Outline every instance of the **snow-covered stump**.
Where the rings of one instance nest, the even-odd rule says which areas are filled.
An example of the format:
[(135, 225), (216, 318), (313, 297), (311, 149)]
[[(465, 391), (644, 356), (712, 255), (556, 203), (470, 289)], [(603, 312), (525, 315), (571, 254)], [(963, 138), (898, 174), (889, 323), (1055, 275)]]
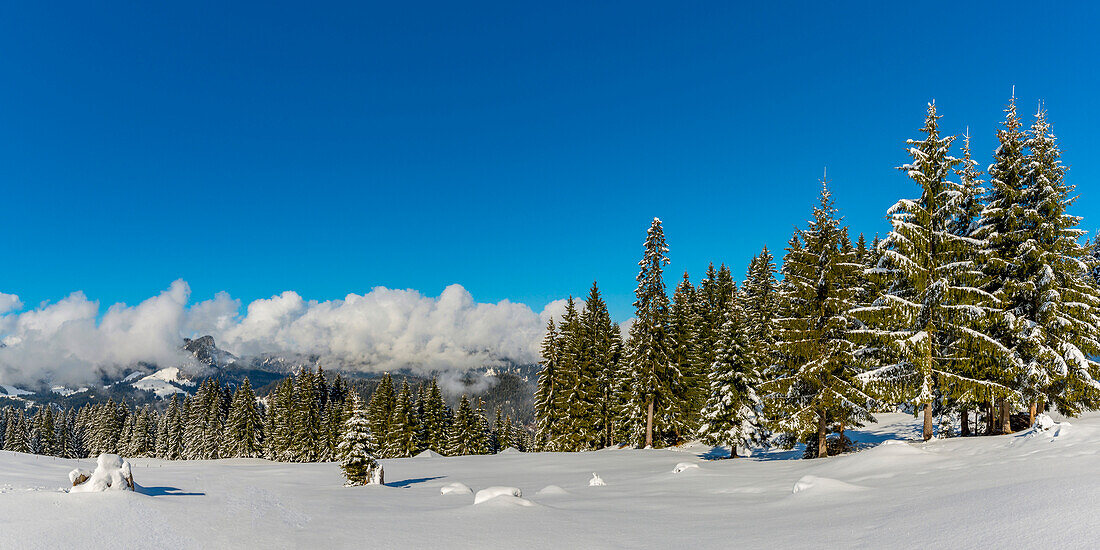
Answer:
[(127, 490), (134, 491), (135, 487), (130, 463), (117, 455), (105, 453), (97, 457), (97, 466), (94, 472), (79, 469), (75, 469), (69, 473), (69, 479), (73, 485), (69, 492), (97, 492)]

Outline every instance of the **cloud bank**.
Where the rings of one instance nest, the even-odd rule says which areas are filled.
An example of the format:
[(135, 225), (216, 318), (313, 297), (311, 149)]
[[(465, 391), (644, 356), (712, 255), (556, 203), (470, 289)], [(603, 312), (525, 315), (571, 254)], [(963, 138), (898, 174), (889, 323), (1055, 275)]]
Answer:
[(292, 291), (251, 302), (242, 310), (242, 303), (223, 292), (209, 300), (190, 304), (190, 288), (180, 279), (158, 295), (133, 306), (115, 304), (100, 315), (100, 305), (80, 292), (25, 312), (17, 295), (0, 293), (0, 375), (0, 383), (77, 385), (117, 376), (140, 362), (162, 366), (186, 366), (193, 360), (180, 349), (182, 338), (213, 334), (219, 348), (244, 356), (267, 352), (317, 354), (326, 367), (376, 371), (409, 368), (422, 371), (462, 370), (496, 364), (506, 360), (522, 363), (536, 362), (547, 319), (564, 311), (565, 300), (554, 301), (537, 313), (526, 305), (505, 300), (495, 303), (478, 303), (461, 285), (450, 285), (436, 298), (414, 291), (377, 287), (362, 295), (350, 294), (341, 300), (311, 301)]

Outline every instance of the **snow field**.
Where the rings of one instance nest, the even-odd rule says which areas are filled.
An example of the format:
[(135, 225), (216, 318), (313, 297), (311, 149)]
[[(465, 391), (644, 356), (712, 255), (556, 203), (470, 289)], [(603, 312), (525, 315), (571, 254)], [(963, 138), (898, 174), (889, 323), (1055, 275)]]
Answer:
[[(583, 453), (548, 453), (383, 460), (388, 486), (344, 487), (338, 464), (289, 464), (250, 459), (178, 462), (130, 458), (138, 491), (67, 494), (69, 470), (94, 466), (94, 460), (70, 460), (0, 451), (0, 549), (80, 547), (145, 548), (429, 548), (444, 540), (449, 548), (636, 548), (689, 547), (875, 548), (903, 546), (957, 548), (1096, 548), (1095, 511), (1100, 508), (1100, 414), (1007, 436), (890, 443), (891, 439), (910, 439), (920, 421), (901, 414), (882, 414), (879, 423), (852, 433), (853, 439), (872, 447), (859, 453), (819, 460), (787, 460), (802, 450), (759, 452), (751, 459), (702, 461), (713, 450), (700, 444), (665, 450), (612, 450)], [(457, 483), (476, 488), (508, 487), (530, 497), (504, 493), (475, 506), (470, 495), (441, 497), (444, 488)], [(613, 480), (602, 488), (587, 485), (593, 471)], [(681, 461), (703, 465), (680, 474), (670, 474)]]

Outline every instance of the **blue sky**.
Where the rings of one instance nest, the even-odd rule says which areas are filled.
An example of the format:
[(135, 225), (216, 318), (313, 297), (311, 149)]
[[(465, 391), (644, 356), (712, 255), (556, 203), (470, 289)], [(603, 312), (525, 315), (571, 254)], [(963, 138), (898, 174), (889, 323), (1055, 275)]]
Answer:
[(1025, 115), (1045, 99), (1081, 198), (1075, 210), (1094, 231), (1100, 195), (1097, 8), (1085, 4), (957, 6), (953, 3), (771, 4), (610, 2), (605, 3), (239, 2), (19, 2), (5, 7), (0, 29), (0, 180), (3, 190), (0, 291), (18, 294), (29, 307), (79, 289), (103, 304), (138, 302), (185, 278), (198, 301), (224, 290), (247, 303), (288, 289), (321, 301), (381, 285), (438, 295), (448, 283), (461, 283), (481, 302), (509, 299), (540, 307), (599, 280), (618, 319), (628, 318), (644, 230), (654, 215), (664, 220), (672, 257), (670, 287), (685, 268), (697, 279), (709, 261), (730, 263), (739, 279), (749, 258), (765, 244), (778, 250), (810, 212), (825, 165), (842, 212), (855, 231), (885, 231), (884, 210), (915, 187), (893, 168), (905, 162), (904, 143), (920, 127), (926, 102), (935, 97), (948, 132), (970, 126), (978, 160), (988, 164), (1001, 111), (1014, 84)]

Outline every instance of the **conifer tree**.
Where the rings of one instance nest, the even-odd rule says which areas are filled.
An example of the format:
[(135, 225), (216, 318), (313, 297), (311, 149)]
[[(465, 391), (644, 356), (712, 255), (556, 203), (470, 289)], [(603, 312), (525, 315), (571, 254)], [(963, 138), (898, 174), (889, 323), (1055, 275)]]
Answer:
[(559, 346), (558, 341), (559, 335), (552, 317), (548, 322), (547, 327), (540, 350), (542, 369), (540, 370), (534, 402), (537, 425), (537, 438), (541, 450), (557, 451), (557, 436), (563, 422), (563, 413), (558, 407), (562, 401), (557, 397), (560, 390), (558, 386)]
[(655, 419), (666, 418), (665, 412), (673, 407), (671, 387), (675, 384), (675, 374), (670, 366), (668, 328), (668, 300), (662, 275), (664, 266), (668, 264), (667, 247), (660, 219), (655, 217), (647, 233), (643, 258), (639, 263), (638, 285), (635, 292), (635, 321), (631, 327), (629, 358), (632, 385), (628, 413), (633, 426), (633, 437), (638, 445), (653, 446), (655, 432), (661, 432), (666, 426), (655, 425)]
[(854, 247), (844, 247), (842, 242), (846, 237), (829, 192), (823, 180), (821, 198), (806, 229), (797, 230), (788, 246), (783, 264), (782, 312), (777, 321), (777, 350), (782, 360), (774, 369), (764, 386), (768, 391), (772, 417), (781, 431), (795, 434), (816, 433), (819, 457), (827, 457), (826, 440), (827, 430), (831, 423), (854, 426), (873, 419), (870, 410), (874, 400), (861, 390), (857, 382), (854, 356), (855, 346), (850, 334), (852, 323), (846, 313), (854, 307), (859, 265), (855, 261)]
[(1026, 158), (1026, 201), (1033, 236), (1021, 256), (1027, 299), (1011, 311), (1019, 326), (1027, 326), (1016, 333), (1023, 336), (1016, 349), (1025, 366), (1020, 389), (1025, 403), (1030, 405), (1030, 415), (1033, 423), (1038, 403), (1045, 401), (1055, 403), (1062, 414), (1076, 415), (1083, 409), (1093, 409), (1100, 405), (1100, 364), (1090, 358), (1100, 355), (1097, 308), (1100, 304), (1097, 288), (1089, 281), (1088, 248), (1078, 242), (1085, 232), (1077, 227), (1081, 218), (1067, 213), (1067, 208), (1077, 200), (1071, 194), (1075, 188), (1064, 181), (1066, 169), (1061, 162), (1061, 153), (1045, 111), (1039, 109), (1026, 142), (1029, 152)]
[(940, 136), (935, 103), (930, 103), (922, 131), (926, 136), (920, 140), (908, 140), (912, 162), (901, 167), (921, 189), (921, 197), (915, 200), (903, 199), (889, 210), (893, 227), (883, 246), (884, 265), (893, 282), (888, 291), (871, 306), (855, 310), (854, 314), (874, 328), (861, 332), (875, 340), (874, 346), (884, 343), (892, 353), (886, 365), (863, 374), (861, 378), (886, 395), (905, 399), (922, 408), (924, 417), (923, 435), (926, 440), (933, 436), (933, 405), (940, 396), (969, 399), (992, 392), (1003, 394), (1008, 388), (981, 380), (982, 358), (1003, 354), (1005, 350), (985, 334), (983, 325), (990, 313), (988, 296), (976, 286), (980, 279), (976, 258), (981, 242), (955, 232), (970, 226), (959, 199), (963, 195), (960, 186), (948, 179), (961, 161), (949, 155), (954, 136)]
[(699, 411), (706, 396), (706, 370), (698, 369), (698, 350), (696, 333), (700, 323), (696, 301), (696, 292), (686, 271), (682, 280), (676, 288), (669, 311), (669, 349), (671, 370), (679, 374), (673, 377), (674, 384), (670, 386), (670, 397), (672, 405), (668, 411), (665, 423), (671, 433), (667, 434), (673, 443), (697, 429)]
[(389, 429), (389, 423), (393, 415), (393, 411), (396, 403), (396, 396), (392, 378), (388, 372), (382, 378), (371, 397), (367, 409), (368, 418), (371, 424), (372, 435), (376, 438), (373, 448), (380, 451), (386, 449), (386, 439)]
[(446, 423), (446, 411), (447, 407), (436, 380), (433, 378), (429, 383), (426, 392), (426, 396), (422, 394), (423, 406), (423, 411), (421, 419), (421, 429), (424, 434), (423, 446), (432, 450), (437, 453), (442, 454), (446, 453), (448, 431)]
[(732, 300), (727, 304), (726, 320), (719, 335), (716, 358), (709, 375), (709, 397), (703, 410), (699, 436), (706, 443), (713, 445), (729, 445), (731, 458), (736, 457), (738, 446), (746, 447), (762, 442), (767, 435), (763, 427), (763, 402), (758, 393), (761, 382), (757, 353), (752, 349), (750, 332), (746, 330), (747, 318), (737, 300)]
[(356, 486), (374, 483), (383, 484), (382, 469), (374, 457), (372, 446), (374, 439), (370, 432), (370, 422), (357, 392), (351, 392), (351, 415), (345, 423), (345, 428), (338, 449), (341, 467), (346, 479), (346, 486)]
[[(981, 265), (984, 277), (983, 288), (1001, 311), (1000, 318), (990, 325), (988, 332), (1006, 352), (990, 358), (995, 362), (986, 373), (988, 381), (1011, 391), (990, 392), (990, 397), (997, 400), (996, 408), (999, 417), (996, 423), (1002, 432), (1010, 432), (1009, 417), (1011, 403), (1021, 401), (1018, 381), (1022, 379), (1032, 358), (1020, 335), (1029, 332), (1027, 309), (1033, 293), (1027, 270), (1034, 265), (1034, 213), (1028, 213), (1027, 180), (1028, 172), (1025, 155), (1026, 137), (1016, 111), (1015, 95), (1005, 110), (1006, 118), (997, 134), (999, 144), (992, 164), (988, 168), (990, 191), (974, 236), (982, 240)], [(1031, 259), (1025, 258), (1031, 252)]]
[(412, 401), (411, 390), (406, 379), (403, 383), (395, 403), (394, 411), (388, 426), (389, 432), (386, 438), (386, 448), (383, 456), (387, 458), (399, 458), (410, 457), (419, 452), (417, 436), (418, 426), (418, 421)]
[(263, 445), (262, 420), (257, 406), (255, 394), (252, 389), (249, 379), (245, 378), (234, 394), (226, 422), (223, 457), (252, 458), (259, 457), (263, 452)]

